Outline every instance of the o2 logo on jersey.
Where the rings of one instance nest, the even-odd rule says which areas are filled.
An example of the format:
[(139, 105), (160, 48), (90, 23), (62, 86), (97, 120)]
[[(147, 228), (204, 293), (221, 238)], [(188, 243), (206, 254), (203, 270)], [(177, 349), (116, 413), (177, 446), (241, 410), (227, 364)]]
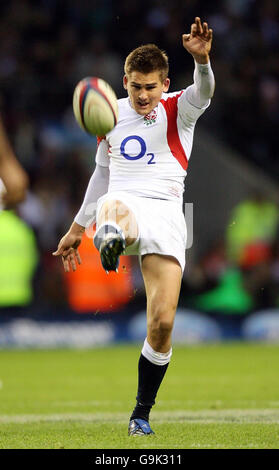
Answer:
[[(132, 161), (141, 159), (145, 156), (150, 157), (148, 161), (147, 160), (147, 164), (154, 164), (157, 162), (153, 161), (155, 157), (156, 156), (152, 153), (146, 153), (147, 149), (145, 141), (139, 136), (135, 135), (133, 135), (125, 138), (121, 143), (120, 148), (120, 152), (122, 156), (128, 160)], [(137, 155), (133, 156), (128, 154), (126, 150), (126, 146), (129, 141), (136, 141), (139, 143), (140, 147), (140, 151)]]

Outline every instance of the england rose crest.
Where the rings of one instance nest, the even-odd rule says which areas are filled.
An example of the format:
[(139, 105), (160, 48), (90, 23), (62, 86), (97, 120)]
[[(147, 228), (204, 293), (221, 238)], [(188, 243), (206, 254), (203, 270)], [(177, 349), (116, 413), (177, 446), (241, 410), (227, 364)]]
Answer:
[(145, 115), (144, 120), (144, 124), (148, 125), (147, 126), (152, 124), (156, 122), (157, 117), (157, 113), (155, 109), (153, 109), (149, 114)]

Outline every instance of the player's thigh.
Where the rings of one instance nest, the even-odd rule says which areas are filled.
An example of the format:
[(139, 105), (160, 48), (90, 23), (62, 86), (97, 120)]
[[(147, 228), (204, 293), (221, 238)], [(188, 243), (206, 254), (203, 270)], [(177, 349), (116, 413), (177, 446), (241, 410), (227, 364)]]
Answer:
[(111, 220), (120, 226), (124, 233), (126, 238), (130, 239), (132, 241), (136, 240), (138, 236), (138, 227), (136, 218), (134, 212), (124, 203), (120, 200), (109, 199), (104, 201), (100, 209), (98, 214), (98, 218), (97, 222), (99, 227), (102, 223), (107, 223)]
[(143, 257), (141, 267), (145, 286), (147, 301), (147, 322), (153, 322), (157, 320), (161, 321), (162, 319), (168, 322), (173, 322), (179, 297), (181, 285), (182, 273), (180, 265), (174, 257), (155, 254), (148, 254)]

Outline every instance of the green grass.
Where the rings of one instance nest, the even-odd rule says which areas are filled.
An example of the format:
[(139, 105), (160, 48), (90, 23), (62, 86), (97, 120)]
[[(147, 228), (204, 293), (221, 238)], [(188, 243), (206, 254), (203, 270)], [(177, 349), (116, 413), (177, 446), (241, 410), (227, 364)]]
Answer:
[(151, 423), (156, 435), (136, 438), (126, 436), (129, 414), (134, 407), (137, 383), (137, 363), (141, 346), (121, 346), (88, 350), (53, 350), (49, 351), (9, 350), (0, 351), (0, 449), (226, 449), (279, 449), (279, 345), (234, 343), (230, 344), (202, 345), (188, 347), (174, 346), (172, 360), (158, 395), (157, 403), (151, 413)]

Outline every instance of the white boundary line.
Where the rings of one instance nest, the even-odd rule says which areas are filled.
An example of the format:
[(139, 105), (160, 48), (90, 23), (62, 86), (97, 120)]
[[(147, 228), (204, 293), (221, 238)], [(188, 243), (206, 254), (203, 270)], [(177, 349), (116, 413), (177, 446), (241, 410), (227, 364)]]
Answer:
[[(232, 409), (228, 410), (209, 410), (193, 411), (177, 410), (172, 412), (168, 411), (152, 412), (152, 421), (158, 423), (162, 422), (175, 423), (181, 422), (207, 424), (211, 423), (220, 424), (279, 424), (279, 409)], [(96, 423), (110, 423), (115, 422), (127, 424), (129, 416), (127, 413), (102, 412), (90, 413), (73, 413), (39, 414), (28, 414), (6, 415), (0, 415), (0, 424), (25, 424), (43, 422), (82, 421)]]

